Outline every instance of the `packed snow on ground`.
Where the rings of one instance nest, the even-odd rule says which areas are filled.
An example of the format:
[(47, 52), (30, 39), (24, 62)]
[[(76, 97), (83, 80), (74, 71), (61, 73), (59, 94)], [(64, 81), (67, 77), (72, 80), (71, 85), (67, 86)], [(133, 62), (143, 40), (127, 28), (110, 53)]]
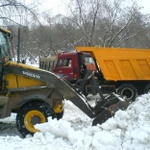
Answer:
[(23, 139), (16, 129), (15, 124), (15, 114), (12, 114), (12, 116), (4, 119), (0, 119), (0, 128), (1, 132), (0, 139), (0, 149), (5, 150), (115, 150), (150, 150), (150, 112), (149, 114), (150, 108), (150, 94), (146, 94), (137, 98), (136, 102), (132, 103), (129, 108), (125, 111), (119, 110), (114, 117), (109, 119), (104, 124), (91, 127), (92, 120), (89, 118), (69, 101), (66, 101), (65, 106), (65, 113), (63, 118), (59, 120), (53, 120), (49, 118), (47, 123), (36, 125), (36, 128), (40, 129), (41, 132), (36, 133), (33, 137), (29, 136)]

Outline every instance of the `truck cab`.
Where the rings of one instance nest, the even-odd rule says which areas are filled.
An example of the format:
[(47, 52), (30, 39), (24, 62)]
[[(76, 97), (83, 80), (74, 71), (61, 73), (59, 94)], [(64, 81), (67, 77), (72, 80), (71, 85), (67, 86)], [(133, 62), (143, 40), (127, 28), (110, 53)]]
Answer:
[(75, 83), (78, 79), (83, 78), (84, 78), (86, 71), (91, 69), (95, 70), (96, 66), (95, 68), (94, 60), (91, 59), (93, 59), (90, 55), (90, 54), (78, 52), (71, 52), (67, 53), (61, 53), (57, 55), (57, 61), (56, 65), (53, 69), (52, 72), (53, 72), (63, 77), (67, 80), (72, 83)]

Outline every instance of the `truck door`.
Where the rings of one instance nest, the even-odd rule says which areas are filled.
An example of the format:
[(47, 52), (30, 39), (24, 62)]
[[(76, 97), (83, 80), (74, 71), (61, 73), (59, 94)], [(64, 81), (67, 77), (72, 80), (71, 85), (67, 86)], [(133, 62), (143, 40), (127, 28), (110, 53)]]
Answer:
[(97, 71), (95, 63), (93, 58), (90, 54), (86, 53), (84, 53), (85, 64), (87, 69), (88, 70), (92, 70), (96, 72)]
[(80, 73), (80, 78), (84, 78), (85, 74), (86, 74), (87, 68), (85, 64), (85, 59), (83, 54), (81, 53), (79, 53), (78, 58), (78, 62)]
[(72, 58), (60, 58), (58, 61), (57, 66), (56, 64), (57, 69), (55, 69), (55, 73), (59, 74), (60, 75), (69, 81), (73, 80), (73, 76), (74, 72), (73, 74), (73, 68), (72, 63), (73, 65), (72, 60)]

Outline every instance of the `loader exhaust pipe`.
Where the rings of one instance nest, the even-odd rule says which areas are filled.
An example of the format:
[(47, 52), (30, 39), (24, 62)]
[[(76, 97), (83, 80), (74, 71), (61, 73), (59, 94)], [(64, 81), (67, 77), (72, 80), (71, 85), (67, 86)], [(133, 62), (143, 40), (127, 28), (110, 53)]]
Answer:
[(18, 27), (18, 36), (17, 49), (17, 62), (20, 63), (20, 27)]

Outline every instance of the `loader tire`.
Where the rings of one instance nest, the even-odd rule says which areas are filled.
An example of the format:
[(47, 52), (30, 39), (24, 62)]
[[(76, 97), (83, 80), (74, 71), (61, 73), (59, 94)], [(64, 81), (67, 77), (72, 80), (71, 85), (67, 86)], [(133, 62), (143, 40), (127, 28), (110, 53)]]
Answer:
[(33, 133), (40, 131), (36, 129), (35, 130), (34, 125), (35, 125), (39, 123), (43, 123), (47, 122), (47, 118), (51, 116), (53, 118), (55, 118), (56, 117), (54, 112), (50, 106), (49, 104), (42, 102), (31, 102), (29, 103), (28, 103), (22, 106), (19, 110), (16, 117), (16, 124), (17, 128), (23, 137), (27, 137), (25, 136), (29, 134), (31, 135), (35, 134)]
[(145, 87), (144, 92), (145, 93), (149, 93), (150, 91), (150, 84), (149, 84)]
[(138, 92), (136, 88), (136, 87), (131, 84), (123, 84), (119, 86), (117, 90), (117, 93), (123, 95), (124, 97), (125, 95), (128, 100), (135, 101), (136, 96), (137, 98)]

